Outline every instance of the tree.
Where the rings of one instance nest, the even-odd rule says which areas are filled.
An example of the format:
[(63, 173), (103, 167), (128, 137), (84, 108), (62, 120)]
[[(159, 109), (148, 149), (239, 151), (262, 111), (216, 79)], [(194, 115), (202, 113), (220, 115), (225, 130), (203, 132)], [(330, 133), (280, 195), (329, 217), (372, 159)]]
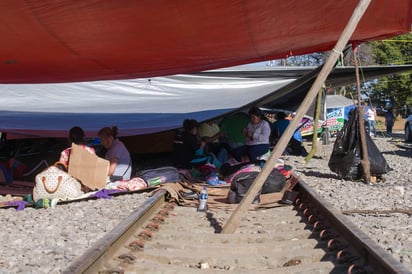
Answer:
[[(362, 93), (376, 104), (385, 106), (386, 102), (390, 101), (392, 105), (392, 109), (397, 113), (405, 106), (412, 106), (412, 71), (396, 75), (390, 75), (377, 79), (361, 83)], [(380, 65), (395, 65), (412, 64), (412, 33), (385, 40), (369, 42), (359, 45), (358, 52), (358, 62), (361, 66)], [(343, 62), (341, 59), (341, 64), (347, 66), (353, 66), (353, 48), (348, 48), (344, 55)], [(343, 90), (350, 91), (355, 94), (356, 85), (345, 86)], [(341, 86), (338, 90), (342, 90)]]
[[(405, 106), (412, 106), (412, 79), (411, 72), (412, 71), (396, 75), (389, 75), (381, 78), (373, 84), (373, 90), (372, 99), (381, 100), (389, 99), (391, 101), (393, 110), (397, 113)], [(412, 33), (380, 41), (376, 41), (369, 43), (373, 50), (373, 57), (377, 65), (386, 65), (390, 64), (395, 65), (412, 64), (412, 59), (410, 59), (412, 55)]]
[[(412, 109), (412, 71), (400, 74), (386, 76), (379, 79), (372, 80), (361, 83), (362, 93), (374, 103), (385, 106), (385, 102), (390, 101), (394, 112), (398, 114), (404, 106), (408, 106)], [(412, 64), (412, 33), (385, 40), (363, 43), (358, 46), (358, 62), (360, 66), (383, 65), (393, 65)], [(274, 65), (311, 66), (317, 66), (322, 64), (329, 56), (331, 52), (324, 52), (322, 53), (315, 53), (299, 56), (289, 56), (288, 58), (276, 61), (272, 61)], [(332, 87), (328, 88), (328, 94), (341, 94), (349, 97), (349, 91), (356, 96), (356, 83), (343, 87)], [(339, 60), (339, 65), (346, 66), (353, 66), (354, 62), (353, 47), (348, 47), (342, 55), (343, 59)]]

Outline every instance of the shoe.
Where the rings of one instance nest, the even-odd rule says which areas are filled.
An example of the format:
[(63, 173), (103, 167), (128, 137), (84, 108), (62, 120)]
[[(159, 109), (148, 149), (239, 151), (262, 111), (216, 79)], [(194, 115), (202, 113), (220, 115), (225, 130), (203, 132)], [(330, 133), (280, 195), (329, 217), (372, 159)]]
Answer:
[(199, 199), (199, 197), (197, 193), (193, 191), (189, 191), (187, 192), (183, 191), (179, 191), (179, 192), (184, 199), (191, 199), (195, 200)]

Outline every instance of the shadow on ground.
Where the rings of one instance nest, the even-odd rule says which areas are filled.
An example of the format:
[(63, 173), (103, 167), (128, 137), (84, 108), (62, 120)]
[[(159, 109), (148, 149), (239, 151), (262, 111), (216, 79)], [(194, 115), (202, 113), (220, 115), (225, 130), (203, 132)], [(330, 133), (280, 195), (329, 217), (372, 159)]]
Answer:
[(403, 157), (411, 158), (412, 156), (412, 149), (401, 149), (397, 150), (394, 151), (392, 150), (390, 151), (386, 151), (382, 152), (382, 154), (391, 155), (395, 155)]
[(316, 171), (309, 170), (311, 171), (300, 171), (306, 176), (315, 177), (331, 179), (335, 179), (339, 180), (340, 179), (336, 174), (328, 173), (324, 173)]

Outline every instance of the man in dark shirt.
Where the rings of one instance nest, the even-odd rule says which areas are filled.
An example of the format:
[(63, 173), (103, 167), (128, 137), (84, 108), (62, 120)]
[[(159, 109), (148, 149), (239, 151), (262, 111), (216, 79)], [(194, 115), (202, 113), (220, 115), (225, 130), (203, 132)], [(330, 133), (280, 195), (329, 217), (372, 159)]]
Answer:
[(173, 163), (176, 168), (185, 169), (191, 169), (192, 165), (190, 162), (195, 158), (197, 154), (201, 154), (200, 148), (202, 151), (206, 143), (204, 142), (200, 142), (197, 135), (198, 131), (198, 124), (196, 120), (190, 119), (185, 119), (183, 123), (183, 130), (177, 132), (173, 144)]

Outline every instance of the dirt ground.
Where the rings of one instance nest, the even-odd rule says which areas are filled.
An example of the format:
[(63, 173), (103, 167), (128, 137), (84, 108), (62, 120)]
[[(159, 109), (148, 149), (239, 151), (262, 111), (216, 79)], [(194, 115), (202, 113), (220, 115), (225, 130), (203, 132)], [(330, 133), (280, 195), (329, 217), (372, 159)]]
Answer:
[[(398, 131), (402, 131), (404, 130), (405, 120), (404, 118), (397, 117), (394, 125), (393, 130)], [(385, 120), (383, 116), (379, 116), (376, 118), (377, 122), (377, 130), (380, 130), (385, 131), (386, 129), (384, 121), (386, 121)]]

